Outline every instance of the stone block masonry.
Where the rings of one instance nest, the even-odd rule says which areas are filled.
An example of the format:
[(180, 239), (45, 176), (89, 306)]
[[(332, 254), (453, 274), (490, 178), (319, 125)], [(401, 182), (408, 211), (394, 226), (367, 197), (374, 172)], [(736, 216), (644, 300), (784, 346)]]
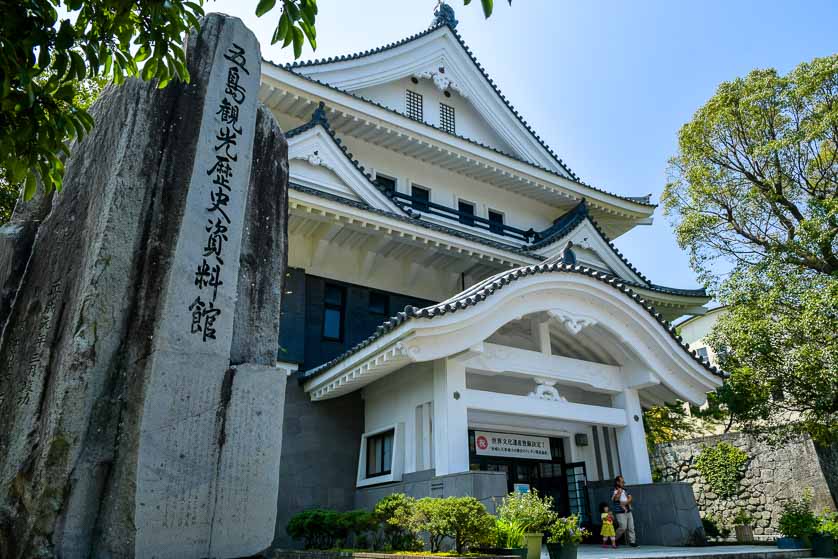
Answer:
[[(780, 447), (774, 448), (740, 432), (722, 435), (705, 437), (658, 445), (653, 454), (653, 468), (659, 472), (662, 481), (679, 481), (691, 484), (702, 517), (713, 516), (729, 525), (740, 508), (754, 518), (754, 532), (758, 539), (772, 539), (779, 536), (779, 520), (784, 503), (793, 498), (799, 498), (806, 489), (811, 489), (814, 497), (813, 507), (818, 513), (825, 509), (835, 510), (836, 472), (836, 449), (818, 449), (809, 438), (802, 438)], [(703, 448), (714, 446), (721, 442), (726, 442), (744, 451), (749, 457), (737, 494), (729, 499), (716, 494), (695, 466), (695, 461)]]
[(26, 262), (6, 269), (0, 277), (0, 418), (0, 557), (14, 559), (37, 556), (86, 557), (220, 558), (251, 555), (267, 548), (274, 536), (286, 375), (276, 367), (280, 297), (286, 264), (287, 224), (287, 145), (271, 113), (257, 103), (261, 57), (256, 37), (237, 19), (211, 13), (186, 43), (190, 84), (174, 83), (164, 89), (135, 80), (107, 89), (91, 110), (97, 125), (69, 156), (62, 192), (16, 209), (13, 228), (0, 234), (0, 262)]

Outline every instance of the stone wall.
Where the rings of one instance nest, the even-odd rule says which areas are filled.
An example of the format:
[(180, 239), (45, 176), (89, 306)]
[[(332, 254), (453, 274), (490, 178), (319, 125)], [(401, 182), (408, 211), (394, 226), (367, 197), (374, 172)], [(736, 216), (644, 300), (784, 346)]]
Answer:
[[(778, 525), (783, 505), (790, 499), (800, 497), (808, 487), (812, 490), (814, 498), (813, 507), (817, 513), (827, 508), (835, 510), (834, 486), (837, 475), (835, 471), (837, 453), (835, 449), (817, 449), (809, 438), (800, 439), (775, 449), (742, 433), (730, 433), (724, 435), (710, 436), (658, 445), (653, 454), (652, 467), (661, 475), (661, 481), (682, 481), (692, 485), (701, 516), (712, 516), (722, 520), (728, 525), (732, 525), (732, 519), (741, 507), (754, 518), (754, 533), (762, 540), (779, 536)], [(693, 464), (703, 448), (714, 446), (721, 442), (726, 442), (744, 451), (749, 457), (737, 496), (725, 499), (716, 494)], [(834, 484), (830, 492), (830, 482)]]

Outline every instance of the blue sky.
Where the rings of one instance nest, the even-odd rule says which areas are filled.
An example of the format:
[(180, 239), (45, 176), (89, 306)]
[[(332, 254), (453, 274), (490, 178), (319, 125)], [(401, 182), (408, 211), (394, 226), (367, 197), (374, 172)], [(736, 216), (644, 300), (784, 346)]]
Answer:
[[(495, 14), (485, 21), (478, 0), (466, 8), (460, 0), (449, 0), (460, 22), (458, 29), (474, 53), (522, 115), (584, 181), (624, 195), (652, 194), (657, 202), (666, 180), (666, 161), (676, 151), (678, 130), (713, 93), (719, 83), (745, 74), (756, 67), (774, 67), (785, 74), (802, 61), (838, 51), (838, 1), (641, 1), (514, 0), (511, 7), (503, 0), (495, 0)], [(318, 50), (314, 54), (307, 46), (302, 58), (325, 57), (364, 50), (404, 38), (429, 26), (436, 0), (318, 0)], [(636, 228), (616, 241), (618, 247), (652, 282), (679, 287), (697, 286), (687, 255), (678, 248), (667, 218), (657, 211), (654, 225)], [(221, 0), (207, 3), (206, 9), (237, 15), (257, 33), (265, 57), (280, 63), (292, 60), (291, 50), (269, 45), (276, 16), (253, 17), (254, 2)]]

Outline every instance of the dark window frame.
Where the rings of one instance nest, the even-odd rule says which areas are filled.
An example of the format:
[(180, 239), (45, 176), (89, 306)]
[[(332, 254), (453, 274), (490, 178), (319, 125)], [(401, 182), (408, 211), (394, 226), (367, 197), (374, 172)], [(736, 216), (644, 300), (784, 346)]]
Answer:
[[(460, 223), (469, 226), (474, 226), (475, 221), (474, 218), (476, 214), (476, 204), (464, 199), (457, 199), (457, 209), (459, 217), (458, 219)], [(464, 210), (464, 207), (469, 207), (471, 212)]]
[(454, 107), (445, 103), (440, 103), (440, 128), (444, 131), (452, 134), (456, 134), (456, 113)]
[(424, 101), (423, 95), (407, 88), (405, 96), (405, 113), (407, 117), (417, 121), (424, 122), (424, 113), (423, 109)]
[[(494, 233), (499, 234), (503, 234), (504, 229), (503, 226), (505, 223), (505, 214), (497, 210), (492, 209), (488, 209), (487, 217), (489, 221), (489, 230)], [(497, 216), (501, 219), (493, 219), (493, 216)]]
[[(366, 479), (375, 478), (392, 474), (392, 466), (394, 458), (395, 432), (393, 428), (366, 437)], [(380, 448), (380, 456), (382, 468), (380, 471), (375, 471), (375, 460), (370, 460), (371, 452), (376, 452), (376, 441), (382, 441)], [(385, 465), (386, 449), (386, 440), (389, 439), (389, 464)]]
[[(429, 188), (414, 184), (411, 187), (411, 198), (412, 196), (411, 206), (418, 211), (429, 211), (430, 207), (427, 203), (431, 201), (431, 191)], [(418, 191), (426, 195), (427, 199), (423, 201), (422, 196), (417, 196)]]
[[(397, 188), (397, 179), (393, 177), (380, 173), (376, 173), (375, 183), (380, 187), (392, 193), (396, 192)], [(382, 179), (387, 182), (392, 181), (392, 185), (386, 184), (381, 184), (378, 180)]]
[[(389, 316), (390, 308), (390, 295), (386, 293), (379, 291), (370, 290), (368, 293), (368, 313), (379, 316)], [(373, 309), (373, 297), (381, 297), (384, 302), (382, 311), (378, 311)]]
[[(343, 342), (345, 335), (345, 320), (346, 300), (347, 292), (346, 287), (338, 284), (326, 282), (324, 286), (323, 307), (322, 320), (321, 337), (324, 341), (339, 342)], [(338, 331), (338, 337), (334, 337), (327, 335), (326, 328), (327, 323), (326, 316), (328, 311), (337, 311), (339, 316)], [(340, 291), (340, 304), (327, 301), (326, 293), (331, 287)]]

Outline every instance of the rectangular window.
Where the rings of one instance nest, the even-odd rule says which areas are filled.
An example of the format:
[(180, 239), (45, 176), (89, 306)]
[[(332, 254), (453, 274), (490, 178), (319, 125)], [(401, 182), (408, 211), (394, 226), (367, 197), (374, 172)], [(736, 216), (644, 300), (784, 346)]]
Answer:
[(389, 296), (384, 293), (370, 291), (369, 294), (369, 302), (368, 309), (371, 314), (379, 315), (383, 315), (385, 316), (389, 314)]
[(499, 234), (503, 234), (504, 215), (500, 212), (489, 209), (488, 212), (488, 218), (490, 223), (489, 228), (491, 232)]
[(474, 224), (475, 207), (472, 203), (462, 200), (458, 200), (459, 219), (460, 223), (462, 223), (466, 225), (473, 226)]
[(332, 284), (326, 284), (324, 296), (323, 329), (322, 336), (324, 340), (343, 341), (344, 316), (345, 308), (345, 289), (340, 286)]
[(392, 456), (394, 436), (394, 430), (385, 432), (372, 436), (366, 438), (366, 474), (367, 478), (375, 477), (390, 474), (392, 466)]
[(376, 174), (375, 182), (378, 186), (387, 191), (391, 193), (395, 192), (396, 188), (396, 179), (379, 174)]
[(406, 116), (417, 121), (423, 121), (423, 96), (420, 94), (410, 90), (406, 90)]
[(455, 113), (455, 109), (452, 107), (443, 103), (440, 103), (440, 125), (441, 129), (452, 134), (456, 134)]
[(697, 353), (702, 359), (707, 360), (708, 360), (708, 351), (706, 347), (701, 347), (697, 349)]
[(430, 208), (428, 204), (430, 200), (430, 191), (422, 186), (412, 185), (411, 190), (411, 195), (413, 199), (411, 204), (414, 209), (421, 211), (428, 211)]

